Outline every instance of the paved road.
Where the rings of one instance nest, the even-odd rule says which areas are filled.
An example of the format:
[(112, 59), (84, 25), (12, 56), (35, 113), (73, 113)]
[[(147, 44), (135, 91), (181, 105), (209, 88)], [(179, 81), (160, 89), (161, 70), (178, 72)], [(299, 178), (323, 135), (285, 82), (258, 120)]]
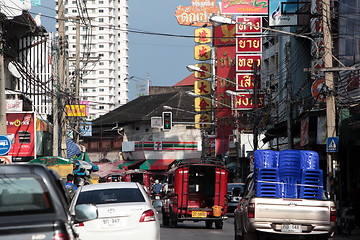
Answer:
[[(199, 222), (195, 223), (193, 222), (187, 221), (183, 223), (179, 223), (177, 228), (170, 228), (161, 226), (161, 240), (233, 240), (234, 236), (233, 225), (234, 221), (232, 216), (228, 216), (230, 217), (224, 222), (224, 226), (222, 230), (215, 229), (214, 227), (211, 229), (205, 229), (205, 222)], [(339, 234), (334, 237), (333, 240), (360, 240), (360, 229), (355, 229), (352, 236), (344, 236)], [(161, 211), (159, 211), (160, 220), (161, 218)]]

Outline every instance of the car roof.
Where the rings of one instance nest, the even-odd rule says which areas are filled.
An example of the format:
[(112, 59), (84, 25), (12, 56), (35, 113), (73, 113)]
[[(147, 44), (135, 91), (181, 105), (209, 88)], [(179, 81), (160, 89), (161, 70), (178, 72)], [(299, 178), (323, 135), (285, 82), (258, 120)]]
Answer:
[(105, 189), (118, 188), (138, 188), (138, 183), (132, 182), (109, 182), (105, 183), (101, 183), (95, 184), (85, 185), (82, 187), (82, 191), (89, 191)]

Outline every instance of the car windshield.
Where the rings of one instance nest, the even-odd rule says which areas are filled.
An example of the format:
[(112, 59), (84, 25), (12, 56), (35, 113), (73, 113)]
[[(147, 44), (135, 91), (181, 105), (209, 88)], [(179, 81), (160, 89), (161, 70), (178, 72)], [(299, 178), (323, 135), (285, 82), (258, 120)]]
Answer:
[(0, 213), (2, 216), (13, 215), (33, 214), (37, 213), (41, 213), (54, 212), (54, 209), (50, 200), (50, 195), (48, 190), (46, 186), (42, 180), (36, 176), (20, 176), (22, 177), (8, 175), (5, 177), (0, 177)]
[(140, 190), (136, 188), (114, 188), (110, 189), (103, 189), (90, 191), (86, 191), (80, 192), (78, 199), (76, 204), (100, 204), (115, 203), (138, 202), (145, 202), (145, 200)]
[(242, 184), (236, 184), (230, 185), (229, 183), (228, 188), (228, 194), (233, 194), (238, 196), (239, 195), (244, 191), (244, 185)]

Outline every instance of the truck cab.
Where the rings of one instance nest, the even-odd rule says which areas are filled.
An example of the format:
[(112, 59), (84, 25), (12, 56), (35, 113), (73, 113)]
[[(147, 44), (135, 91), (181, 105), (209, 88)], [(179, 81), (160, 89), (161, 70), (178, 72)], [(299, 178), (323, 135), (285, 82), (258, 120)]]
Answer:
[(190, 161), (192, 160), (182, 160), (175, 163), (168, 172), (166, 177), (164, 189), (165, 193), (162, 206), (163, 222), (164, 226), (176, 227), (178, 222), (189, 221), (204, 221), (207, 228), (211, 228), (214, 222), (217, 229), (222, 229), (224, 220), (226, 219), (227, 205), (227, 190), (228, 172), (223, 163), (218, 161), (204, 160)]

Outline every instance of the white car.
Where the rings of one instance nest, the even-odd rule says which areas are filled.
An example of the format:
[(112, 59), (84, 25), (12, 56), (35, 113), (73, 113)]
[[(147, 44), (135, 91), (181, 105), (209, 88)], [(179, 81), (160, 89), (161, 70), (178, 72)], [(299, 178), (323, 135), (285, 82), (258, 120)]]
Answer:
[(70, 213), (74, 214), (76, 205), (83, 204), (94, 204), (97, 208), (97, 218), (93, 220), (77, 223), (74, 228), (78, 234), (80, 239), (85, 240), (95, 240), (104, 239), (109, 240), (113, 239), (150, 240), (160, 240), (160, 224), (157, 212), (152, 205), (142, 185), (138, 183), (130, 182), (109, 182), (82, 186), (76, 192), (70, 206)]

